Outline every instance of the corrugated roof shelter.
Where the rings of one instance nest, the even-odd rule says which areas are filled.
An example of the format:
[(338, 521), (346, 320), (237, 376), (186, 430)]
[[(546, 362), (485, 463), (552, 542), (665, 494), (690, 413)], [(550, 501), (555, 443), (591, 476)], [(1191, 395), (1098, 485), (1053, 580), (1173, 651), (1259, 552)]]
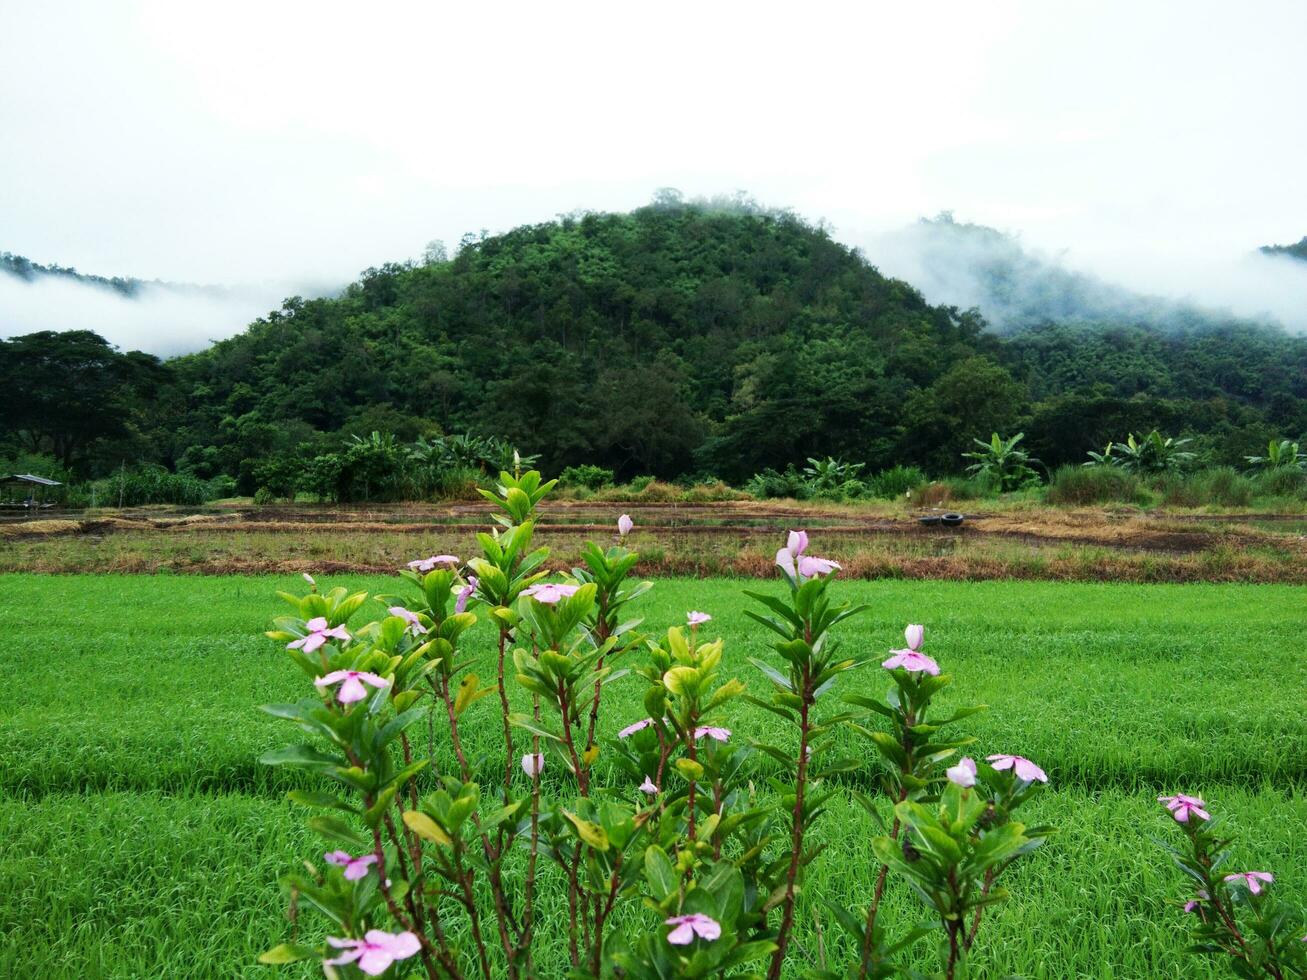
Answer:
[(53, 506), (53, 502), (45, 502), (46, 491), (50, 488), (62, 486), (62, 482), (31, 474), (9, 474), (0, 476), (0, 501), (4, 506), (32, 508), (41, 508)]

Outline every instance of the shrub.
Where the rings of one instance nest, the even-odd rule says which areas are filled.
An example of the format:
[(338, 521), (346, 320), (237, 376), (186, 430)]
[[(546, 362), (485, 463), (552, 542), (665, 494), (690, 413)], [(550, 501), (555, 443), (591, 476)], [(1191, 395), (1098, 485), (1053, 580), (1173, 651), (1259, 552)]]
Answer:
[(1257, 496), (1307, 499), (1307, 472), (1289, 467), (1280, 467), (1261, 472), (1255, 477), (1254, 485)]
[(1110, 465), (1080, 466), (1065, 465), (1055, 471), (1045, 499), (1051, 504), (1081, 506), (1114, 502), (1143, 504), (1151, 499), (1137, 476), (1121, 467)]
[(208, 484), (191, 475), (170, 473), (161, 466), (147, 465), (133, 470), (123, 470), (115, 475), (96, 482), (92, 488), (97, 506), (141, 506), (155, 504), (165, 504), (193, 506), (205, 503), (211, 497)]
[(757, 499), (782, 499), (789, 498), (802, 500), (811, 496), (811, 486), (802, 474), (791, 465), (783, 472), (768, 468), (750, 478), (744, 486), (745, 491)]
[(208, 495), (210, 500), (222, 499), (236, 496), (237, 484), (235, 479), (229, 475), (220, 473), (208, 480)]
[(733, 488), (722, 481), (718, 480), (708, 483), (696, 484), (683, 492), (681, 499), (687, 502), (696, 503), (706, 503), (749, 499), (749, 494)]
[(929, 482), (927, 476), (919, 467), (897, 465), (880, 472), (867, 480), (867, 495), (887, 500), (901, 498), (910, 492), (925, 486)]
[(475, 500), (480, 498), (479, 491), (484, 475), (479, 468), (470, 466), (454, 466), (441, 471), (436, 475), (433, 487), (433, 493), (438, 499), (453, 500)]
[(568, 488), (583, 488), (591, 490), (598, 490), (612, 485), (614, 481), (614, 474), (613, 470), (594, 465), (587, 464), (579, 466), (570, 466), (564, 469), (558, 478), (560, 486)]
[(260, 487), (255, 493), (253, 497), (253, 503), (257, 506), (265, 506), (275, 503), (277, 496), (273, 491), (266, 487)]
[(1229, 507), (1244, 507), (1250, 504), (1253, 497), (1255, 486), (1252, 480), (1232, 467), (1227, 466), (1208, 469), (1196, 474), (1194, 478), (1199, 494), (1207, 503)]
[(649, 482), (637, 495), (641, 501), (652, 502), (674, 502), (680, 500), (683, 493), (682, 489), (673, 484), (663, 482), (655, 479)]
[[(317, 959), (331, 976), (414, 974), (522, 978), (542, 975), (531, 944), (546, 928), (566, 935), (571, 977), (718, 978), (804, 969), (811, 953), (789, 948), (800, 890), (814, 887), (804, 868), (822, 852), (821, 821), (834, 779), (874, 761), (858, 800), (882, 830), (867, 841), (863, 908), (824, 903), (848, 938), (849, 960), (820, 975), (877, 978), (907, 974), (913, 946), (930, 931), (891, 919), (880, 905), (888, 887), (919, 896), (944, 940), (935, 944), (942, 976), (963, 978), (986, 908), (1008, 897), (1000, 878), (1055, 831), (1013, 818), (1049, 779), (1034, 761), (1008, 754), (954, 758), (975, 741), (954, 728), (985, 706), (937, 708), (932, 699), (953, 681), (923, 649), (924, 627), (911, 624), (888, 659), (847, 656), (835, 635), (841, 623), (867, 609), (832, 600), (835, 562), (809, 553), (807, 533), (793, 531), (777, 554), (781, 593), (753, 593), (752, 618), (772, 634), (768, 659), (750, 658), (770, 687), (768, 700), (750, 696), (702, 611), (688, 611), (685, 624), (641, 635), (636, 600), (654, 586), (629, 579), (640, 556), (623, 547), (588, 544), (567, 582), (543, 582), (547, 548), (533, 548), (536, 506), (551, 486), (533, 472), (500, 476), (498, 534), (478, 537), (484, 553), (465, 562), (449, 554), (414, 560), (403, 573), (405, 596), (346, 592), (280, 594), (292, 611), (270, 631), (302, 674), (305, 697), (263, 709), (295, 726), (298, 744), (264, 754), (262, 762), (307, 770), (323, 788), (292, 790), (290, 800), (315, 812), (306, 823), (331, 849), (280, 878), (293, 907), (325, 915), (330, 933), (324, 944), (284, 943), (259, 957), (267, 965)], [(644, 683), (642, 719), (626, 722), (595, 767), (604, 689), (619, 656)], [(772, 711), (788, 733), (782, 747), (722, 727), (723, 715), (742, 696)], [(465, 752), (461, 728), (465, 714), (499, 709), (504, 753)], [(498, 665), (489, 683), (473, 674), (468, 635), (480, 622), (497, 638)], [(854, 692), (852, 672), (872, 670), (891, 687), (883, 700)], [(446, 741), (453, 759), (435, 775), (420, 733)], [(866, 749), (850, 758), (831, 729), (841, 723)], [(352, 625), (372, 599), (386, 610), (375, 621)], [(530, 695), (533, 711), (513, 712), (508, 695)], [(779, 797), (770, 805), (755, 792), (765, 784)]]

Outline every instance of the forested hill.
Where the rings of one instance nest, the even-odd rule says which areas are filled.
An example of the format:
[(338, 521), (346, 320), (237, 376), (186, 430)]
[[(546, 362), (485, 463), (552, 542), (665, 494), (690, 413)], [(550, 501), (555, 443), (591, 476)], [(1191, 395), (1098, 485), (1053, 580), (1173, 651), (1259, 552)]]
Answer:
[[(866, 259), (789, 213), (687, 204), (668, 198), (628, 214), (588, 214), (465, 241), (453, 259), (371, 268), (335, 298), (289, 299), (279, 311), (204, 351), (163, 364), (147, 383), (123, 391), (120, 415), (101, 409), (96, 420), (112, 426), (64, 462), (88, 474), (117, 466), (124, 459), (156, 460), (206, 478), (221, 473), (241, 477), (244, 491), (262, 459), (306, 459), (333, 450), (353, 434), (391, 433), (403, 441), (438, 431), (508, 438), (553, 473), (568, 465), (594, 462), (621, 474), (710, 474), (738, 482), (769, 466), (802, 465), (807, 456), (837, 456), (867, 464), (868, 471), (916, 463), (935, 476), (959, 472), (972, 437), (1025, 430), (1028, 444), (1049, 465), (1082, 461), (1089, 449), (1158, 427), (1168, 434), (1196, 436), (1194, 447), (1212, 462), (1239, 464), (1271, 439), (1307, 435), (1307, 340), (1278, 329), (1208, 317), (1177, 331), (1126, 310), (1107, 310), (1094, 322), (1056, 317), (1028, 320), (1017, 331), (988, 330), (978, 313), (931, 305), (911, 285), (880, 274)], [(61, 334), (0, 342), (0, 382), (15, 392), (39, 373), (20, 364), (59, 365)], [(32, 434), (34, 422), (0, 417), (12, 445), (36, 449), (56, 436)], [(57, 402), (39, 401), (40, 391), (8, 401), (15, 406), (41, 404), (40, 432), (63, 425)], [(1004, 265), (1002, 282), (1014, 285), (1023, 266)]]
[(1284, 255), (1307, 262), (1307, 235), (1296, 243), (1288, 245), (1271, 245), (1261, 247), (1260, 251), (1265, 254), (1276, 255)]
[[(595, 461), (625, 472), (677, 473), (700, 468), (733, 478), (819, 454), (854, 454), (878, 461), (924, 452), (911, 444), (940, 412), (962, 411), (968, 433), (1011, 422), (1021, 392), (993, 359), (998, 342), (983, 334), (979, 318), (929, 306), (910, 285), (884, 277), (852, 251), (789, 214), (663, 204), (624, 214), (587, 214), (465, 243), (451, 262), (371, 269), (339, 298), (294, 302), (241, 335), (176, 364), (191, 393), (183, 444), (213, 444), (247, 420), (333, 431), (364, 417), (379, 428), (420, 429), (419, 419), (433, 420), (445, 430), (499, 434), (543, 456), (547, 467)], [(930, 450), (951, 461), (954, 439), (947, 424), (932, 429)], [(918, 428), (904, 425), (908, 401)]]

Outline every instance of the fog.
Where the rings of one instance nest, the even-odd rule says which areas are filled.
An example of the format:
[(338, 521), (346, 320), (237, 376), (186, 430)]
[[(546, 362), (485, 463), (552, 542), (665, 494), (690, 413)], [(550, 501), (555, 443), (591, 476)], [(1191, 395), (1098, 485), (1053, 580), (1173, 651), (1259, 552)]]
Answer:
[(29, 281), (0, 271), (0, 338), (47, 330), (90, 329), (124, 350), (137, 349), (164, 356), (190, 352), (240, 332), (253, 320), (281, 306), (283, 298), (293, 294), (312, 295), (322, 291), (274, 284), (225, 288), (186, 287), (152, 283), (142, 284), (130, 298), (112, 288), (54, 276), (39, 276)]
[(1298, 331), (1307, 331), (1307, 261), (1253, 251), (1215, 255), (1195, 254), (1185, 249), (1117, 255), (1098, 262), (1102, 275), (1074, 257), (1072, 249), (1053, 254), (1025, 247), (1018, 232), (1004, 232), (944, 216), (865, 238), (863, 253), (885, 273), (911, 282), (932, 303), (979, 309), (993, 329), (1006, 332), (1045, 322), (1111, 322), (1144, 324), (1163, 329), (1191, 327), (1198, 321), (1238, 319), (1276, 324)]

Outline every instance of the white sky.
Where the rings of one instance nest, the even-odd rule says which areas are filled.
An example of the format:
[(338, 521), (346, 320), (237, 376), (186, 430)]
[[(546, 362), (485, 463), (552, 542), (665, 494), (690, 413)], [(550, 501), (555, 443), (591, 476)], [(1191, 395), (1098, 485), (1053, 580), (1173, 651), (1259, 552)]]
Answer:
[(27, 2), (0, 0), (0, 248), (89, 272), (211, 283), (267, 284), (271, 295), (294, 284), (345, 282), (369, 265), (417, 256), (430, 238), (454, 246), (465, 231), (499, 231), (575, 209), (629, 209), (667, 185), (693, 196), (745, 190), (762, 202), (831, 221), (839, 239), (868, 246), (869, 258), (894, 271), (894, 257), (874, 254), (880, 232), (939, 210), (1021, 234), (1026, 245), (1138, 288), (1204, 299), (1216, 267), (1268, 242), (1293, 242), (1307, 233), (1307, 114), (1300, 103), (1307, 14), (1305, 0), (1137, 0), (890, 3), (531, 3)]

